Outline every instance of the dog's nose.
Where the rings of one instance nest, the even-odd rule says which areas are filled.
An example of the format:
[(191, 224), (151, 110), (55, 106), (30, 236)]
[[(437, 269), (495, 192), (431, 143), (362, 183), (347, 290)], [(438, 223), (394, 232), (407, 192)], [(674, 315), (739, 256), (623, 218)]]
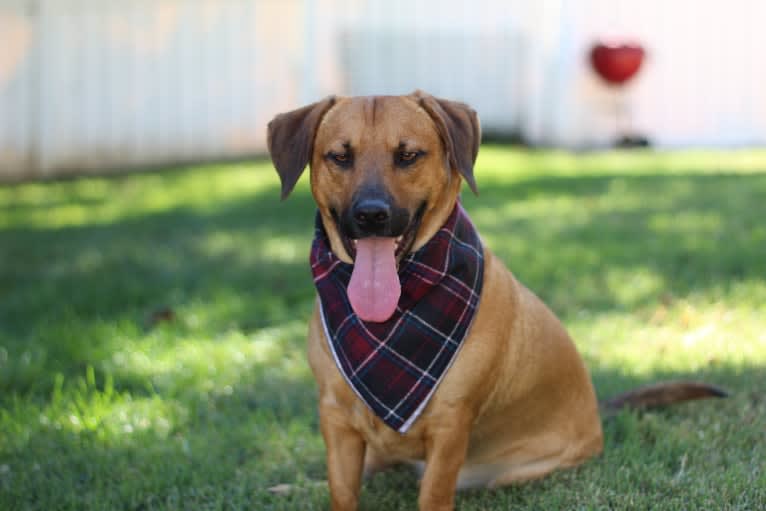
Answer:
[(386, 201), (376, 198), (362, 199), (354, 205), (352, 213), (355, 222), (362, 233), (367, 234), (381, 234), (390, 221), (391, 215), (391, 207)]

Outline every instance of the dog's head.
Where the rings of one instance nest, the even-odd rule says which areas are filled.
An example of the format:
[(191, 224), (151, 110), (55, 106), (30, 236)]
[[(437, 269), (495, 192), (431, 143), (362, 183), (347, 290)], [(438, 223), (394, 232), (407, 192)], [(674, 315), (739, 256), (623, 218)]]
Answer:
[(333, 251), (343, 262), (360, 264), (365, 253), (396, 261), (425, 244), (443, 224), (455, 205), (461, 187), (461, 176), (476, 193), (473, 170), (481, 135), (477, 114), (465, 104), (441, 99), (418, 91), (408, 96), (333, 97), (275, 117), (268, 126), (268, 143), (270, 154), (282, 182), (282, 198), (288, 196), (308, 163), (311, 168), (311, 188)]
[(268, 144), (270, 155), (281, 179), (283, 199), (289, 195), (307, 164), (311, 165), (311, 188), (334, 252), (342, 260), (352, 263), (355, 255), (355, 240), (371, 237), (391, 237), (397, 239), (397, 259), (422, 246), (441, 226), (453, 208), (460, 189), (460, 176), (476, 191), (473, 169), (481, 136), (477, 114), (463, 103), (439, 99), (419, 91), (407, 96), (334, 97), (276, 116), (268, 125)]

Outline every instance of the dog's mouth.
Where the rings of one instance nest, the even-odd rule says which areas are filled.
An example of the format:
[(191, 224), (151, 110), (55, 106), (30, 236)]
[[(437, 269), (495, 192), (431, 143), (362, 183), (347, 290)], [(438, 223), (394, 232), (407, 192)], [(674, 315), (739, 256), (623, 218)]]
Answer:
[(401, 286), (397, 269), (402, 258), (411, 251), (427, 204), (423, 203), (412, 217), (401, 234), (397, 236), (372, 236), (354, 239), (344, 233), (338, 221), (338, 216), (335, 210), (331, 211), (345, 249), (354, 262), (353, 268), (347, 289), (350, 305), (361, 320), (371, 322), (384, 322), (391, 318), (396, 310), (401, 293)]
[[(415, 242), (427, 205), (425, 200), (418, 208), (401, 235), (394, 237), (395, 248), (394, 256), (398, 264), (404, 256), (410, 253)], [(344, 248), (351, 259), (355, 262), (357, 253), (357, 246), (360, 241), (345, 234), (341, 224), (341, 220), (337, 210), (331, 207), (330, 212), (336, 226), (336, 228)]]

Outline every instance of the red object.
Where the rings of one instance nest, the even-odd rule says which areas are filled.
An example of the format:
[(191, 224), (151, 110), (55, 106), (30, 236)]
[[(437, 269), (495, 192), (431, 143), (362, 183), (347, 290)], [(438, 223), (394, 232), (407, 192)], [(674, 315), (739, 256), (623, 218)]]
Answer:
[(616, 44), (601, 42), (593, 46), (590, 53), (590, 61), (593, 68), (606, 82), (615, 85), (621, 85), (634, 76), (640, 68), (645, 56), (645, 51), (641, 45), (633, 43), (620, 43)]

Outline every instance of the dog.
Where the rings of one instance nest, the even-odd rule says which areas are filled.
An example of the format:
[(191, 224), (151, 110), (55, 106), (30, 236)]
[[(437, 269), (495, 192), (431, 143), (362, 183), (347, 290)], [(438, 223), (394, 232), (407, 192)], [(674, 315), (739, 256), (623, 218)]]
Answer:
[[(422, 471), (418, 501), (420, 510), (452, 510), (456, 488), (495, 487), (537, 479), (553, 471), (577, 465), (602, 452), (603, 440), (599, 407), (588, 372), (569, 335), (551, 310), (516, 278), (480, 240), (459, 202), (462, 181), (477, 192), (473, 169), (482, 135), (477, 113), (467, 105), (418, 92), (402, 96), (332, 97), (277, 116), (268, 125), (268, 149), (281, 181), (283, 199), (289, 195), (306, 166), (310, 165), (311, 190), (318, 209), (315, 241), (312, 247), (312, 270), (319, 293), (308, 336), (308, 360), (318, 385), (320, 426), (326, 448), (331, 505), (334, 510), (356, 510), (362, 477), (395, 464), (415, 463)], [(652, 405), (723, 394), (718, 388), (693, 384), (669, 384), (614, 398), (609, 406)]]

